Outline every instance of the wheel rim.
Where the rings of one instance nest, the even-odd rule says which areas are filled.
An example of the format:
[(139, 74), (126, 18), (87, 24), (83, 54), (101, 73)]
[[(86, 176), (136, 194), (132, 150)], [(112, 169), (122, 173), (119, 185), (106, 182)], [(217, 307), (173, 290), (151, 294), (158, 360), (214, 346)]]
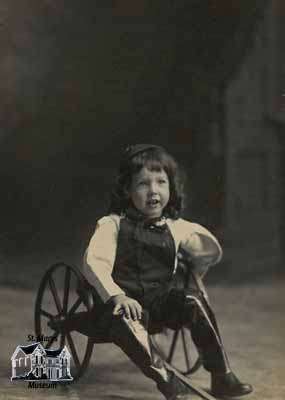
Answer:
[(202, 364), (202, 360), (199, 356), (191, 338), (191, 334), (188, 328), (182, 327), (180, 330), (174, 331), (166, 328), (162, 334), (154, 335), (153, 339), (153, 343), (158, 354), (164, 359), (172, 366), (185, 376), (190, 375), (197, 371)]
[(63, 348), (65, 344), (71, 353), (71, 374), (74, 380), (79, 378), (88, 366), (92, 353), (94, 343), (91, 338), (76, 331), (59, 328), (72, 316), (80, 312), (89, 313), (92, 309), (92, 302), (89, 296), (83, 297), (83, 291), (78, 291), (79, 288), (84, 286), (85, 281), (83, 275), (75, 268), (62, 263), (57, 263), (50, 267), (45, 274), (42, 280), (37, 294), (35, 310), (35, 328), (36, 338), (40, 340), (46, 349), (56, 349)]

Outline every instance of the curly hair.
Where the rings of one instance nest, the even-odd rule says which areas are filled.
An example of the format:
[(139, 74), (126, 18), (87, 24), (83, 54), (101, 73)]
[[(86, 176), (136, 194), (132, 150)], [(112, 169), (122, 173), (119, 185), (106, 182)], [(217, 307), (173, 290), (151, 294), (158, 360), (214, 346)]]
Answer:
[(140, 171), (144, 166), (151, 171), (161, 172), (160, 171), (164, 170), (168, 176), (170, 189), (170, 196), (169, 201), (164, 210), (164, 216), (175, 219), (179, 218), (183, 208), (183, 198), (184, 200), (182, 178), (178, 165), (174, 159), (166, 150), (158, 146), (137, 153), (132, 157), (123, 157), (120, 166), (114, 189), (111, 194), (109, 212), (119, 214), (123, 213), (127, 208), (131, 206), (131, 201), (129, 195), (129, 190), (132, 180), (132, 176)]

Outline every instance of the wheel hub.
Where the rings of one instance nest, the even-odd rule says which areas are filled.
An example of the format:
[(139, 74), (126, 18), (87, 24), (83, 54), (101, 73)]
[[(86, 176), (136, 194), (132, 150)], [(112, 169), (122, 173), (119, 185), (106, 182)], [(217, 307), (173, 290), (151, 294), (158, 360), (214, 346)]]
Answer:
[(58, 314), (48, 321), (47, 325), (52, 329), (57, 332), (61, 332), (63, 333), (66, 329), (65, 325), (66, 319), (67, 318), (63, 315)]

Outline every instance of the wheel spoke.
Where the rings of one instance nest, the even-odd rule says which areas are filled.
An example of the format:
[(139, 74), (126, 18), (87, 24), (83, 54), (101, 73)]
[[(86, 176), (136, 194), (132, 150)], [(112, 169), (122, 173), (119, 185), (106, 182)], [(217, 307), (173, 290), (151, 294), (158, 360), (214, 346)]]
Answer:
[(64, 315), (66, 315), (68, 310), (68, 299), (69, 295), (70, 281), (71, 273), (69, 268), (67, 268), (65, 274), (64, 294), (63, 301), (63, 311)]
[(79, 297), (73, 305), (69, 311), (68, 314), (70, 317), (75, 312), (82, 302), (82, 299)]
[(65, 343), (65, 338), (66, 338), (65, 334), (62, 334), (60, 340), (60, 348), (62, 349), (64, 347)]
[(56, 340), (58, 336), (58, 335), (57, 331), (51, 338), (48, 342), (45, 348), (48, 349), (51, 347), (51, 346)]
[(58, 313), (60, 314), (62, 313), (62, 309), (60, 301), (57, 290), (55, 284), (55, 283), (51, 275), (49, 278), (49, 286), (53, 296), (57, 309)]
[(176, 346), (178, 338), (179, 332), (179, 330), (176, 330), (173, 336), (173, 340), (172, 341), (170, 350), (167, 360), (167, 362), (171, 363)]
[(50, 319), (54, 318), (53, 317), (53, 315), (42, 309), (40, 310), (40, 314), (41, 314), (46, 317)]
[(67, 338), (70, 348), (75, 364), (77, 368), (78, 369), (79, 369), (81, 365), (78, 357), (74, 343), (72, 338), (70, 334), (71, 333), (68, 333), (66, 334)]
[(189, 355), (189, 350), (186, 343), (185, 331), (183, 327), (181, 330), (182, 337), (183, 349), (186, 363), (187, 369), (188, 371), (191, 367)]

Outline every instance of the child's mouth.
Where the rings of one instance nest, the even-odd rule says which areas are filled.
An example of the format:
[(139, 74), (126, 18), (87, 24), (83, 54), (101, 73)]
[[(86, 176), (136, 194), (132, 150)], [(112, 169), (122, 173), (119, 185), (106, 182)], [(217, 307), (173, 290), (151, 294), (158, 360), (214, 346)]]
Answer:
[(158, 204), (159, 206), (159, 200), (155, 199), (151, 199), (153, 200), (150, 200), (147, 202), (148, 206), (153, 207), (157, 206)]

